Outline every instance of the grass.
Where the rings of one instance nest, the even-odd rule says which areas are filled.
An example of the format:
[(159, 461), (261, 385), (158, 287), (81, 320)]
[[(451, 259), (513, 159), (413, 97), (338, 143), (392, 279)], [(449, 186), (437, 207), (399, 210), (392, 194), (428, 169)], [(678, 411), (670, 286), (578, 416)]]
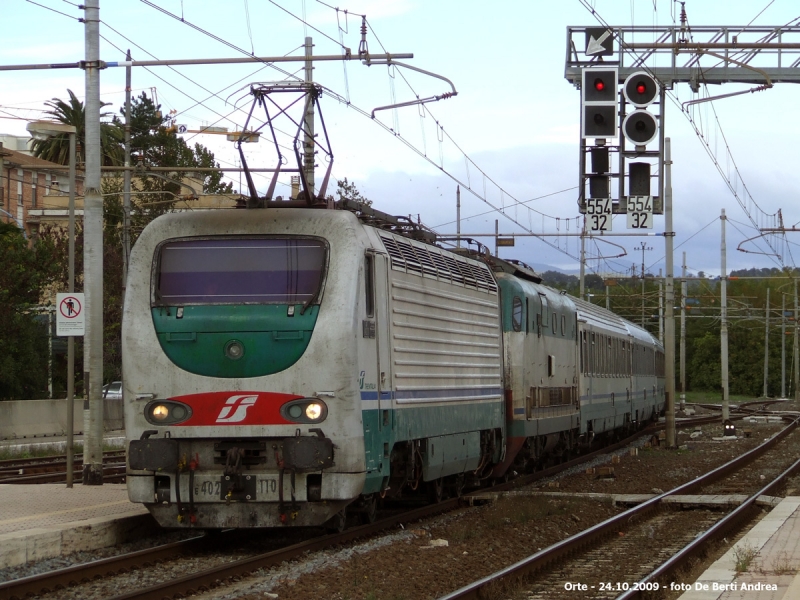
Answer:
[(787, 553), (785, 552), (780, 552), (773, 562), (773, 567), (772, 572), (779, 575), (788, 574), (794, 574), (798, 572), (798, 567), (793, 566)]
[[(700, 392), (688, 391), (685, 393), (686, 397), (686, 401), (688, 404), (697, 403), (722, 403), (722, 396), (721, 392)], [(738, 395), (729, 395), (729, 402), (736, 404), (755, 400), (756, 396)]]
[(746, 542), (737, 545), (733, 550), (735, 562), (735, 569), (737, 573), (742, 573), (748, 571), (751, 566), (755, 567), (754, 560), (758, 553), (758, 549), (748, 542)]

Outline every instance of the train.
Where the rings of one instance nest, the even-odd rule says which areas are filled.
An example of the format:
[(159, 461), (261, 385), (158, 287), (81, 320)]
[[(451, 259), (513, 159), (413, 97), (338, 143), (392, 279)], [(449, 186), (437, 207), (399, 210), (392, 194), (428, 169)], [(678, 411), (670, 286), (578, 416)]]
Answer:
[(411, 496), (437, 501), (488, 482), (544, 467), (657, 419), (665, 404), (664, 348), (649, 331), (604, 309), (547, 286), (523, 263), (501, 259), (476, 245), (458, 249), (413, 224), (351, 202), (311, 209), (273, 201), (268, 208), (197, 211), (165, 214), (145, 227), (131, 253), (122, 324), (123, 392), (128, 450), (127, 487), (130, 501), (145, 505), (161, 526), (169, 528), (271, 528), (309, 526), (343, 529), (349, 516), (372, 522), (381, 501)]

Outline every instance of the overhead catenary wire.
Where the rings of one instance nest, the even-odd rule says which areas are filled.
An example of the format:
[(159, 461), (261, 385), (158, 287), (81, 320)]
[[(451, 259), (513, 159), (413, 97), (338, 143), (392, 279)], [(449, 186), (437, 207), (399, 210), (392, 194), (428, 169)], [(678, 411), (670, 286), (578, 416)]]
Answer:
[[(396, 137), (421, 156), (436, 166), (444, 173), (491, 207), (521, 228), (531, 233), (534, 233), (520, 222), (493, 204), (455, 176), (444, 169), (443, 165), (436, 165), (428, 156), (421, 152), (407, 140), (378, 120), (376, 120), (379, 124)], [(243, 54), (248, 54), (245, 50), (233, 44), (174, 14), (167, 10), (157, 6), (148, 0), (139, 0), (142, 2), (177, 20), (210, 37)], [(444, 129), (438, 121), (436, 121), (438, 131), (448, 139), (458, 150), (464, 156), (469, 157), (449, 134)], [(329, 92), (335, 94), (336, 97), (347, 106), (356, 110), (365, 116), (369, 116), (367, 112), (355, 106), (348, 100), (344, 99), (338, 94), (329, 88), (324, 88)], [(498, 183), (491, 178), (470, 159), (471, 164), (487, 179), (504, 194), (508, 194)], [(568, 255), (577, 260), (578, 259), (559, 247), (543, 239), (543, 241), (555, 249)], [(382, 48), (384, 48), (370, 22), (369, 28)], [(410, 89), (414, 90), (401, 72), (401, 75)], [(519, 200), (509, 194), (507, 195), (514, 200), (515, 204), (519, 204)], [(556, 219), (550, 215), (545, 215), (549, 218)], [(304, 19), (296, 17), (304, 22)], [(325, 36), (331, 39), (330, 36)]]
[[(66, 17), (79, 22), (84, 22), (84, 19), (80, 17), (75, 17), (73, 16), (40, 3), (36, 2), (33, 0), (24, 0), (29, 3)], [(82, 9), (82, 6), (78, 5), (74, 5), (77, 6)]]
[[(213, 123), (215, 124), (225, 120), (237, 126), (239, 123), (229, 117), (236, 112), (244, 114), (248, 112), (238, 107), (226, 115), (223, 114), (206, 104), (207, 100), (213, 97), (218, 99), (223, 100), (219, 93), (211, 91), (171, 66), (169, 68), (174, 72), (211, 95), (205, 100), (198, 100), (182, 89), (172, 84), (168, 81), (158, 75), (151, 68), (143, 67), (151, 74), (194, 102), (195, 104), (186, 111), (198, 106), (202, 106), (214, 113), (221, 118)], [(102, 23), (110, 29), (143, 52), (157, 60), (157, 58), (138, 44), (105, 22)], [(246, 76), (224, 87), (221, 91), (225, 90), (250, 77)], [(121, 48), (103, 36), (100, 36), (106, 41), (118, 50), (122, 52)], [(270, 66), (275, 67), (271, 64), (266, 64), (253, 72), (253, 75)], [(259, 123), (263, 123), (262, 119), (255, 117), (255, 120)], [(288, 134), (277, 129), (275, 130), (288, 136)], [(285, 150), (290, 151), (288, 147), (281, 145)], [(187, 139), (190, 140), (198, 134)]]
[[(498, 182), (493, 179), (475, 163), (473, 159), (466, 154), (463, 150), (443, 127), (439, 122), (438, 124), (438, 131), (443, 138), (445, 138), (448, 143), (452, 143), (455, 148), (465, 157), (465, 162), (470, 166), (471, 166), (483, 176), (484, 182), (488, 181), (497, 188), (504, 199), (507, 196), (514, 203), (506, 207), (506, 212), (499, 208), (486, 197), (481, 197), (479, 192), (472, 188), (473, 183), (472, 178), (468, 172), (467, 183), (464, 187), (483, 201), (495, 211), (498, 212), (502, 212), (505, 217), (526, 231), (531, 231), (531, 226), (523, 225), (522, 220), (509, 214), (508, 215), (510, 206), (518, 207), (520, 203), (519, 199), (515, 198), (504, 189)], [(150, 71), (156, 78), (173, 88), (176, 89), (197, 104), (198, 100), (171, 84), (163, 78)], [(441, 171), (458, 183), (463, 183), (460, 178), (449, 173), (442, 163), (438, 166)], [(206, 31), (200, 27), (194, 26), (196, 30), (210, 36), (214, 39), (221, 40), (224, 44), (225, 40)], [(249, 54), (245, 51), (234, 44), (229, 43), (225, 44), (244, 54)], [(403, 139), (403, 141), (406, 145), (419, 153), (418, 149), (413, 144), (407, 140)], [(187, 22), (184, 16), (178, 17), (176, 18), (185, 24), (192, 25)], [(553, 246), (557, 250), (564, 253), (573, 258), (577, 258), (566, 252), (565, 252), (560, 248)], [(556, 220), (560, 218), (552, 215), (544, 215), (546, 218)], [(106, 23), (104, 24), (112, 29), (117, 35), (122, 35), (119, 31), (115, 30)], [(151, 2), (143, 2), (154, 8), (158, 8)], [(193, 81), (178, 71), (175, 72), (190, 81)], [(214, 111), (221, 117), (226, 118), (226, 115), (222, 115), (221, 113)], [(386, 129), (396, 137), (398, 137), (395, 132), (391, 132), (391, 129)], [(295, 79), (300, 79), (290, 74), (286, 75)], [(145, 50), (137, 44), (133, 44), (143, 51)], [(532, 210), (538, 214), (543, 214), (529, 208), (529, 211)], [(113, 44), (106, 38), (104, 38), (106, 42)], [(279, 69), (277, 70), (286, 74), (286, 72)], [(427, 158), (425, 159), (429, 160), (432, 164), (436, 164)], [(346, 100), (347, 104), (350, 105), (349, 100)], [(204, 103), (200, 103), (204, 106), (208, 106)], [(361, 111), (364, 116), (368, 115)], [(276, 68), (273, 64), (271, 68)], [(372, 31), (372, 27), (370, 23), (370, 28)], [(421, 156), (425, 156), (422, 152)], [(165, 12), (163, 9), (161, 12)]]
[[(523, 204), (521, 201), (511, 194), (492, 178), (482, 169), (475, 162), (450, 135), (439, 122), (428, 105), (420, 105), (421, 109), (431, 116), (437, 126), (437, 133), (447, 138), (464, 158), (470, 164), (478, 170), (483, 177), (494, 185), (503, 196), (507, 196), (514, 201), (515, 205)], [(366, 23), (370, 31), (384, 53), (388, 53), (388, 51), (378, 36), (370, 21), (366, 18)], [(420, 97), (401, 69), (399, 72), (400, 76), (418, 100)], [(530, 207), (525, 207), (535, 213), (541, 215), (554, 221), (560, 217), (543, 213)], [(476, 193), (471, 187), (469, 180), (465, 187), (480, 199), (480, 194)], [(531, 230), (520, 224), (522, 228), (530, 232)], [(442, 166), (437, 165), (443, 172), (444, 170)], [(505, 210), (500, 210), (501, 213), (505, 215)]]
[(273, 0), (268, 0), (270, 4), (283, 11), (295, 19), (301, 22), (306, 26), (338, 45), (340, 45), (343, 50), (349, 51), (350, 49), (343, 44), (312, 25), (304, 18), (296, 15)]

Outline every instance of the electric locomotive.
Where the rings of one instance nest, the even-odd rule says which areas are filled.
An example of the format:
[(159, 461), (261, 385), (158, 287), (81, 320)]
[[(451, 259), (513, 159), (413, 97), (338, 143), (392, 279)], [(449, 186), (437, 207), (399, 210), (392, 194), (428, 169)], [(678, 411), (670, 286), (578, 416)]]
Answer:
[(377, 496), (419, 486), (439, 498), (448, 486), (463, 486), (463, 472), (489, 472), (502, 455), (504, 425), (500, 313), (497, 284), (487, 264), (362, 224), (351, 211), (271, 208), (267, 210), (230, 210), (170, 214), (158, 218), (143, 231), (132, 252), (123, 320), (123, 364), (129, 458), (128, 487), (130, 500), (146, 504), (159, 523), (168, 527), (191, 525), (208, 528), (330, 524), (341, 527), (346, 506), (353, 504), (368, 519), (373, 518)]
[(345, 525), (346, 509), (372, 521), (378, 498), (425, 492), (433, 501), (516, 470), (530, 470), (595, 441), (598, 436), (629, 430), (663, 408), (663, 351), (652, 335), (609, 312), (547, 288), (528, 268), (479, 253), (455, 252), (436, 246), (424, 230), (397, 228), (397, 221), (375, 211), (282, 208), (274, 201), (269, 209), (172, 213), (156, 219), (143, 231), (132, 252), (123, 319), (123, 364), (126, 431), (129, 439), (128, 491), (131, 501), (144, 503), (162, 526), (214, 528), (326, 525), (337, 530)]

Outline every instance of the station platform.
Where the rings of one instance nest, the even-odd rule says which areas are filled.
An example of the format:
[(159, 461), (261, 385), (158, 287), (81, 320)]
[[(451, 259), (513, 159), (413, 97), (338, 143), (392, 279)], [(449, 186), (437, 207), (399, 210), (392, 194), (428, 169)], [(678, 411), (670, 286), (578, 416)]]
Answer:
[[(101, 486), (85, 486), (77, 482), (72, 489), (61, 483), (21, 485), (0, 484), (0, 569), (80, 551), (86, 551), (115, 545), (142, 535), (144, 529), (156, 531), (158, 527), (145, 508), (129, 501), (125, 484), (105, 484)], [(66, 436), (48, 436), (0, 441), (0, 451), (5, 456), (16, 456), (47, 451), (66, 453)], [(125, 448), (124, 431), (107, 431), (104, 435), (104, 447), (109, 448)], [(83, 435), (76, 435), (73, 440), (76, 445), (83, 444)]]
[(118, 544), (142, 535), (143, 531), (152, 528), (154, 532), (158, 526), (144, 507), (129, 501), (125, 484), (105, 484), (101, 486), (86, 486), (76, 483), (72, 489), (60, 484), (18, 485), (0, 484), (0, 557), (0, 569), (80, 551), (93, 550)]
[(787, 600), (800, 598), (800, 496), (786, 497), (694, 582), (676, 582), (674, 584), (692, 587), (681, 595), (679, 600)]
[[(64, 454), (66, 453), (67, 440), (66, 435), (59, 435), (38, 436), (0, 440), (0, 452), (5, 456), (18, 456), (28, 452), (47, 451)], [(104, 432), (104, 447), (125, 449), (125, 430), (113, 430)], [(76, 446), (82, 446), (85, 437), (81, 434), (75, 434), (72, 443)]]

